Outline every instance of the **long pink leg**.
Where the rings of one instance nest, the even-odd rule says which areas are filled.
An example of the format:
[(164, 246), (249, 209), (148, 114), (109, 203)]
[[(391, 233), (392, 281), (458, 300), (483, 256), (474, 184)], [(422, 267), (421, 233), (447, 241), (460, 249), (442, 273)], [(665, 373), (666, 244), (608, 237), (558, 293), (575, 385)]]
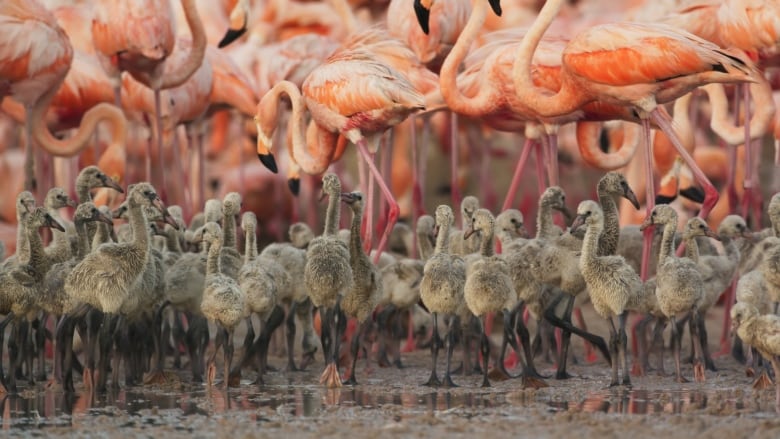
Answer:
[[(459, 207), (461, 202), (462, 196), (459, 189), (458, 168), (458, 115), (455, 113), (451, 113), (451, 127), (450, 125), (451, 133), (451, 148), (450, 152), (451, 166), (451, 189), (452, 207)], [(463, 226), (461, 223), (461, 229)]]
[[(366, 232), (364, 242), (364, 251), (368, 254), (370, 251), (373, 244), (373, 233), (374, 235), (373, 219), (375, 211), (375, 190), (374, 185), (375, 181), (374, 178), (369, 177), (367, 180), (367, 189), (368, 193), (367, 198), (366, 223)], [(375, 154), (370, 154), (371, 160), (371, 164), (374, 164)]]
[[(652, 146), (650, 138), (650, 121), (645, 118), (641, 119), (643, 135), (642, 139), (645, 150), (646, 195), (646, 216), (649, 216), (655, 204), (655, 193), (653, 173), (653, 163)], [(642, 259), (640, 273), (641, 278), (644, 282), (648, 279), (649, 264), (654, 226), (650, 226), (645, 229), (643, 233), (643, 242)]]
[(393, 195), (376, 167), (368, 150), (367, 143), (365, 138), (361, 138), (357, 144), (358, 150), (363, 157), (364, 161), (368, 164), (369, 169), (389, 205), (388, 217), (386, 227), (377, 247), (374, 259), (374, 264), (378, 263), (379, 259), (387, 244), (389, 236), (399, 216), (399, 207)]
[(540, 197), (545, 190), (547, 186), (545, 180), (545, 175), (544, 166), (545, 158), (544, 149), (545, 149), (540, 141), (536, 141), (535, 146), (536, 172), (537, 184)]
[(358, 157), (357, 163), (358, 169), (359, 183), (360, 191), (367, 197), (366, 202), (366, 211), (365, 209), (363, 220), (361, 226), (361, 235), (363, 236), (364, 242), (369, 240), (368, 232), (372, 228), (368, 228), (370, 220), (372, 222), (372, 215), (365, 213), (365, 212), (370, 213), (372, 206), (368, 205), (368, 197), (369, 193), (368, 189), (366, 165), (365, 162)]
[[(412, 228), (416, 228), (417, 220), (423, 211), (422, 204), (422, 192), (420, 184), (420, 171), (417, 154), (416, 127), (416, 115), (410, 115), (411, 128), (410, 133), (411, 162), (413, 178), (412, 197)], [(412, 249), (410, 249), (412, 258), (418, 258), (417, 239), (417, 233), (412, 233)]]
[[(166, 183), (163, 160), (162, 120), (161, 113), (161, 90), (154, 90), (155, 104), (155, 120), (157, 131), (157, 143), (155, 153), (158, 160), (157, 163), (157, 178), (149, 181), (152, 181), (162, 200), (167, 204), (169, 203), (167, 196)], [(151, 163), (147, 160), (147, 178), (151, 178)], [(151, 148), (146, 151), (151, 154)]]
[(550, 186), (559, 186), (559, 172), (558, 155), (557, 134), (554, 133), (546, 135), (547, 143), (548, 179)]
[(664, 117), (657, 107), (650, 114), (653, 121), (665, 132), (683, 160), (692, 172), (696, 181), (703, 187), (705, 194), (704, 201), (698, 216), (705, 219), (709, 214), (719, 199), (719, 193), (700, 168), (692, 157), (682, 145), (669, 121)]
[[(753, 188), (754, 180), (753, 176), (755, 171), (753, 163), (754, 159), (752, 144), (750, 137), (750, 96), (746, 88), (747, 86), (738, 85), (737, 88), (741, 89), (745, 114), (744, 118), (745, 122), (744, 124), (745, 136), (744, 146), (745, 158), (745, 171), (743, 187), (744, 187), (743, 197), (741, 201), (741, 216), (747, 220), (750, 208), (753, 201)], [(752, 224), (760, 224), (757, 221)]]
[[(394, 145), (394, 130), (392, 129), (387, 131), (383, 138), (383, 145), (380, 151), (380, 167), (381, 173), (386, 184), (392, 185), (391, 176), (392, 157)], [(377, 223), (377, 233), (384, 226), (384, 222), (386, 219), (386, 206), (382, 203), (379, 208), (379, 220)]]
[(517, 191), (519, 187), (520, 181), (532, 148), (534, 147), (534, 139), (526, 138), (521, 154), (517, 162), (509, 188), (508, 188), (506, 197), (502, 206), (502, 211), (510, 209), (515, 199)]
[(31, 192), (37, 200), (42, 201), (40, 197), (38, 196), (40, 192), (37, 189), (38, 185), (36, 181), (35, 174), (32, 128), (32, 106), (28, 106), (26, 110), (25, 137), (26, 142), (25, 147), (25, 176), (24, 189)]

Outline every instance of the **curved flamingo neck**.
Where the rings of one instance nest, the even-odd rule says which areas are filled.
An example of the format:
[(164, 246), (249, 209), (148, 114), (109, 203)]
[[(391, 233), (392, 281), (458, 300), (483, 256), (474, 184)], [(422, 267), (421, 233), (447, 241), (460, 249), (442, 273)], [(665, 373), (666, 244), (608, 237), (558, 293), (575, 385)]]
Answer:
[(159, 89), (167, 89), (176, 87), (182, 84), (186, 81), (196, 72), (203, 62), (207, 43), (205, 30), (196, 8), (195, 0), (182, 0), (182, 6), (192, 37), (192, 45), (186, 60), (179, 68), (172, 72), (167, 72), (160, 78)]
[(694, 262), (698, 264), (700, 255), (698, 244), (695, 237), (691, 236), (684, 236), (685, 248), (685, 257), (692, 260)]
[(82, 151), (96, 130), (97, 123), (103, 120), (108, 120), (111, 124), (111, 132), (112, 144), (119, 144), (122, 148), (126, 145), (127, 127), (126, 118), (120, 109), (110, 104), (102, 103), (97, 105), (85, 113), (79, 128), (73, 136), (65, 140), (60, 140), (54, 137), (46, 125), (45, 114), (52, 99), (60, 86), (53, 86), (27, 113), (27, 119), (32, 121), (32, 134), (35, 141), (49, 154), (61, 157), (73, 157)]
[[(738, 145), (745, 142), (745, 128), (734, 125), (733, 118), (728, 112), (728, 101), (722, 84), (709, 84), (702, 87), (708, 95), (712, 109), (710, 124), (711, 129), (728, 143), (732, 145)], [(749, 124), (751, 139), (761, 138), (770, 128), (773, 121), (775, 106), (772, 96), (771, 85), (759, 74), (756, 78), (758, 82), (749, 84), (750, 93), (755, 103)]]
[(459, 67), (466, 56), (470, 47), (475, 40), (486, 19), (487, 9), (486, 0), (477, 0), (474, 5), (471, 16), (455, 44), (443, 63), (440, 72), (440, 89), (442, 97), (451, 111), (472, 117), (478, 117), (488, 113), (487, 109), (496, 104), (494, 88), (487, 80), (480, 88), (476, 96), (472, 98), (465, 97), (457, 86), (457, 78)]
[(584, 162), (598, 169), (606, 171), (616, 170), (625, 166), (630, 162), (634, 155), (639, 144), (640, 138), (640, 130), (638, 125), (631, 123), (623, 123), (624, 135), (622, 144), (617, 151), (609, 153), (602, 152), (599, 143), (599, 139), (601, 122), (579, 121), (576, 124), (576, 135), (578, 148)]
[(515, 92), (519, 100), (529, 107), (541, 117), (551, 117), (560, 116), (572, 113), (587, 101), (582, 93), (578, 93), (566, 82), (566, 73), (562, 75), (562, 85), (559, 91), (554, 94), (549, 93), (546, 89), (538, 88), (534, 85), (531, 75), (531, 65), (534, 53), (544, 34), (561, 8), (563, 0), (548, 0), (541, 9), (536, 19), (525, 35), (518, 47), (517, 55), (514, 62), (513, 69)]

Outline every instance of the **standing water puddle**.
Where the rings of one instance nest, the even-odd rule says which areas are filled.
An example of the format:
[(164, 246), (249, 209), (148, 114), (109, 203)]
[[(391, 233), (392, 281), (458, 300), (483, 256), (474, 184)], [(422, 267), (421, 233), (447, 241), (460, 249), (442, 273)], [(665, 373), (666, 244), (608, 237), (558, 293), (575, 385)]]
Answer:
[(259, 423), (302, 418), (321, 417), (333, 409), (360, 412), (354, 416), (371, 417), (372, 410), (392, 411), (395, 419), (463, 409), (476, 414), (489, 412), (494, 409), (520, 409), (534, 405), (554, 411), (597, 412), (628, 414), (677, 414), (706, 409), (711, 414), (729, 414), (761, 411), (773, 415), (773, 404), (764, 404), (739, 389), (703, 390), (671, 390), (615, 389), (565, 393), (542, 391), (531, 393), (493, 389), (483, 390), (468, 388), (433, 391), (418, 387), (411, 388), (363, 386), (330, 390), (317, 386), (300, 385), (237, 389), (228, 392), (197, 387), (187, 391), (143, 388), (131, 388), (90, 396), (84, 393), (68, 396), (60, 392), (44, 392), (28, 391), (19, 395), (4, 396), (0, 401), (3, 428), (25, 431), (46, 427), (68, 427), (90, 422), (91, 418), (111, 421), (117, 428), (167, 426), (177, 430), (194, 430), (188, 419), (231, 416), (247, 418)]

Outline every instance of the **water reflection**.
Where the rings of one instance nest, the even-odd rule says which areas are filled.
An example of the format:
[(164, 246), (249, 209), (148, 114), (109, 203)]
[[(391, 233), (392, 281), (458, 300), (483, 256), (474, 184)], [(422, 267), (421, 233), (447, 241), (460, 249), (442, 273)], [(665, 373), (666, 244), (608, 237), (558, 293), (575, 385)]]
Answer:
[(526, 406), (546, 404), (555, 410), (633, 414), (676, 414), (705, 409), (711, 414), (732, 414), (736, 412), (773, 411), (772, 403), (750, 397), (739, 389), (710, 391), (678, 389), (666, 391), (622, 388), (591, 392), (578, 397), (567, 393), (480, 391), (465, 389), (430, 391), (416, 387), (360, 386), (329, 390), (318, 386), (290, 385), (258, 388), (244, 387), (227, 391), (196, 387), (172, 390), (151, 389), (142, 387), (122, 389), (100, 394), (81, 393), (76, 395), (68, 395), (61, 392), (29, 390), (21, 394), (0, 397), (0, 412), (2, 416), (2, 428), (20, 431), (51, 427), (65, 427), (108, 420), (118, 427), (133, 428), (166, 424), (178, 430), (192, 431), (190, 417), (217, 417), (237, 414), (257, 423), (285, 421), (290, 419), (322, 416), (333, 410), (363, 411), (390, 409), (396, 421), (423, 413), (444, 412), (449, 410), (468, 409), (475, 413), (489, 413), (491, 409), (509, 406), (521, 409)]
[[(626, 389), (622, 388), (591, 392), (584, 399), (577, 401), (549, 401), (548, 405), (558, 410), (571, 411), (634, 414), (652, 414), (656, 413), (677, 414), (710, 408), (713, 413), (731, 413), (748, 409), (747, 402), (742, 391), (737, 389), (733, 390), (704, 391), (697, 389), (685, 389), (661, 391), (657, 390), (635, 389)], [(759, 407), (753, 407), (751, 411), (757, 411)]]
[(176, 426), (176, 420), (190, 416), (217, 416), (229, 412), (246, 412), (251, 420), (262, 422), (282, 418), (319, 416), (323, 411), (338, 407), (371, 410), (391, 406), (402, 407), (402, 416), (423, 412), (442, 411), (457, 408), (490, 408), (508, 404), (504, 393), (476, 393), (469, 391), (445, 391), (421, 393), (419, 387), (410, 391), (377, 389), (370, 386), (353, 388), (326, 389), (316, 386), (286, 386), (255, 389), (208, 390), (202, 387), (187, 390), (169, 391), (145, 388), (128, 388), (99, 394), (86, 392), (74, 395), (56, 391), (28, 391), (20, 395), (5, 395), (0, 397), (0, 409), (4, 429), (12, 428), (22, 430), (49, 427), (63, 427), (72, 426), (87, 418), (100, 416), (117, 419), (118, 427), (133, 427), (165, 423)]

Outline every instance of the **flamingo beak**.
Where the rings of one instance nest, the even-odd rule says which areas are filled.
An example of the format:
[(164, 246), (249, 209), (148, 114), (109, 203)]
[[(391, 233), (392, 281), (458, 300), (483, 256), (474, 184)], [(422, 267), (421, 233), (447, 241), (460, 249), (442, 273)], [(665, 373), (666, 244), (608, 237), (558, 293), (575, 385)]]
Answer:
[(585, 223), (585, 216), (581, 215), (577, 215), (572, 223), (570, 227), (570, 231), (575, 231)]
[(570, 210), (564, 205), (559, 208), (556, 208), (556, 210), (560, 211), (563, 215), (566, 221), (567, 222), (571, 221), (571, 220), (573, 216)]
[(742, 231), (741, 236), (744, 238), (752, 241), (754, 237), (753, 232), (748, 229), (746, 229)]
[(78, 203), (74, 200), (72, 198), (68, 197), (68, 199), (66, 203), (68, 207), (72, 207), (74, 208), (78, 206)]
[(704, 233), (705, 233), (705, 236), (707, 236), (716, 240), (720, 241), (721, 239), (719, 235), (718, 235), (713, 231), (711, 229), (707, 228)]
[[(429, 28), (430, 10), (423, 5), (421, 0), (414, 0), (414, 8), (417, 19), (420, 26), (423, 31), (426, 35), (429, 33)], [(492, 2), (497, 0), (491, 0), (491, 5)]]
[(640, 208), (640, 204), (635, 194), (631, 188), (627, 186), (624, 194), (624, 198), (631, 202), (631, 203), (638, 211)]
[(489, 0), (489, 3), (493, 11), (496, 15), (500, 17), (502, 14), (502, 9), (500, 4), (500, 0)]
[(520, 225), (516, 227), (516, 231), (520, 237), (528, 239), (530, 236), (527, 230), (522, 223)]
[(643, 231), (654, 224), (651, 216), (648, 216), (643, 222), (640, 226), (638, 230)]
[(48, 214), (46, 214), (45, 217), (45, 225), (50, 228), (58, 230), (58, 231), (65, 232), (65, 229), (61, 224)]
[(468, 239), (470, 236), (474, 234), (476, 230), (472, 227), (471, 226), (467, 229), (466, 229), (463, 236), (464, 240)]
[(118, 183), (114, 180), (110, 178), (106, 177), (103, 181), (105, 187), (113, 189), (120, 193), (124, 193), (124, 191)]
[(98, 210), (96, 216), (95, 215), (95, 220), (113, 226), (113, 222), (111, 218), (102, 212)]
[(357, 193), (351, 192), (347, 193), (341, 193), (340, 197), (342, 201), (348, 204), (352, 204), (356, 201), (362, 199), (361, 195)]
[(245, 22), (243, 27), (239, 29), (228, 29), (226, 33), (223, 37), (219, 42), (217, 48), (223, 48), (230, 44), (242, 36), (246, 32), (247, 28)]
[(297, 197), (300, 193), (300, 179), (296, 177), (292, 177), (294, 178), (289, 178), (287, 181), (288, 187), (292, 194)]
[(166, 207), (162, 212), (163, 214), (163, 221), (167, 224), (171, 225), (175, 230), (179, 230), (179, 225), (178, 223), (172, 216), (168, 211)]

